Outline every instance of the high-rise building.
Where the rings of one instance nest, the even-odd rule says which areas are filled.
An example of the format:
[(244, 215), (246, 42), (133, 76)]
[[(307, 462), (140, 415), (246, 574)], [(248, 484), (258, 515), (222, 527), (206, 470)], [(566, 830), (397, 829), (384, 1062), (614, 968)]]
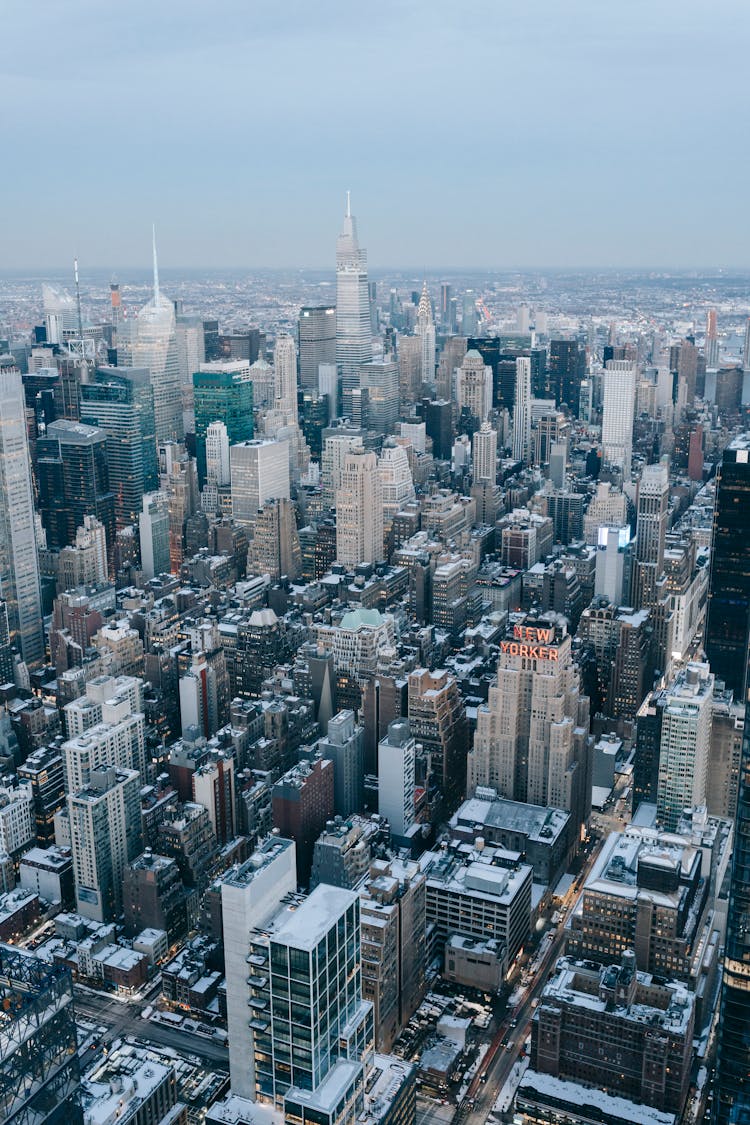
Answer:
[(225, 426), (229, 444), (250, 440), (254, 437), (253, 420), (253, 384), (249, 363), (241, 360), (225, 360), (202, 364), (192, 375), (195, 417), (196, 455), (200, 488), (207, 481), (207, 438), (209, 426), (219, 421)]
[(387, 735), (378, 744), (378, 813), (387, 819), (392, 836), (398, 840), (406, 838), (415, 821), (415, 786), (416, 744), (407, 719), (396, 719), (389, 724)]
[(114, 496), (111, 488), (107, 454), (107, 433), (103, 429), (62, 419), (54, 422), (47, 429), (46, 435), (37, 440), (37, 475), (39, 495), (39, 509), (47, 535), (48, 547), (58, 550), (74, 542), (77, 528), (82, 526), (86, 515), (93, 515), (105, 526), (108, 552), (113, 553), (115, 524), (114, 511)]
[(554, 339), (550, 342), (549, 359), (549, 392), (559, 407), (566, 404), (575, 415), (578, 411), (580, 385), (584, 372), (585, 352), (580, 351), (577, 340), (564, 340)]
[(718, 367), (719, 361), (719, 342), (717, 322), (717, 314), (715, 309), (707, 309), (707, 317), (705, 339), (705, 361), (707, 369), (714, 369)]
[(634, 414), (635, 408), (636, 364), (628, 360), (613, 360), (607, 362), (604, 377), (603, 416), (602, 421), (602, 454), (603, 466), (619, 475), (623, 481), (629, 481), (631, 472)]
[(80, 1101), (80, 1067), (72, 981), (69, 970), (60, 965), (48, 964), (31, 954), (22, 952), (3, 944), (0, 948), (0, 1003), (3, 1013), (4, 1034), (0, 1040), (0, 1118), (8, 1125), (30, 1125), (35, 1122), (51, 1125), (82, 1125), (83, 1117)]
[(291, 416), (291, 421), (297, 421), (297, 358), (295, 345), (293, 337), (287, 334), (279, 334), (274, 349), (275, 401), (275, 408)]
[(457, 374), (457, 402), (459, 411), (466, 410), (471, 417), (477, 419), (480, 423), (486, 420), (492, 407), (492, 369), (485, 362), (478, 350), (470, 349), (466, 353)]
[(18, 370), (2, 367), (0, 371), (0, 589), (6, 605), (11, 640), (27, 664), (35, 665), (43, 662), (45, 650), (31, 474), (22, 380)]
[(176, 333), (176, 321), (174, 304), (160, 292), (155, 240), (154, 236), (153, 254), (154, 274), (154, 291), (152, 299), (138, 311), (135, 317), (122, 323), (118, 335), (118, 359), (133, 367), (146, 367), (150, 371), (154, 397), (154, 411), (157, 442), (182, 441), (184, 437), (180, 372)]
[(420, 341), (421, 347), (421, 384), (431, 386), (435, 379), (435, 328), (431, 302), (425, 280), (418, 307), (415, 332)]
[(525, 620), (516, 620), (501, 643), (495, 681), (490, 685), (488, 703), (479, 707), (473, 749), (469, 752), (467, 790), (472, 795), (478, 786), (491, 786), (498, 794), (512, 799), (570, 810), (576, 825), (584, 825), (590, 811), (591, 783), (591, 754), (589, 730), (589, 700), (581, 691), (579, 670), (571, 655), (571, 639), (564, 619), (550, 616), (549, 620), (529, 615)]
[(444, 669), (432, 671), (420, 667), (408, 675), (408, 717), (411, 734), (422, 748), (422, 756), (430, 762), (430, 767), (439, 785), (447, 808), (452, 808), (465, 791), (467, 757), (469, 745), (469, 731), (464, 704), (455, 677)]
[(668, 519), (669, 495), (669, 476), (668, 465), (664, 460), (657, 464), (645, 466), (637, 486), (637, 517), (635, 551), (633, 560), (631, 604), (638, 608), (652, 607), (657, 602), (657, 582), (663, 571), (665, 542)]
[(376, 433), (390, 435), (394, 433), (399, 414), (399, 372), (398, 365), (392, 356), (386, 356), (383, 361), (367, 363), (360, 367), (360, 388), (362, 392), (362, 423), (363, 427)]
[(170, 572), (170, 568), (169, 511), (167, 499), (162, 493), (154, 492), (143, 496), (143, 508), (139, 516), (139, 531), (141, 562), (141, 568), (147, 577), (152, 578), (160, 574)]
[(378, 471), (381, 483), (384, 524), (388, 529), (397, 512), (415, 498), (415, 490), (407, 450), (392, 439), (388, 439), (384, 442), (378, 462)]
[(134, 770), (120, 770), (112, 766), (99, 771), (93, 770), (87, 787), (67, 796), (78, 913), (100, 922), (109, 921), (118, 917), (122, 908), (122, 885), (125, 865), (141, 851), (140, 774)]
[(332, 760), (334, 769), (334, 807), (336, 815), (346, 818), (362, 809), (364, 801), (364, 730), (361, 725), (357, 725), (353, 711), (346, 709), (339, 712), (329, 720), (325, 737), (320, 740), (318, 747), (324, 758)]
[(668, 830), (674, 830), (684, 809), (705, 805), (711, 734), (714, 678), (707, 663), (690, 663), (677, 676), (667, 690), (662, 713), (657, 796), (657, 812), (660, 820)]
[(750, 614), (750, 539), (747, 534), (750, 523), (750, 433), (744, 433), (733, 440), (723, 453), (716, 490), (708, 599), (705, 650), (713, 675), (733, 691), (735, 698), (744, 700)]
[(346, 455), (341, 476), (341, 485), (336, 494), (337, 530), (337, 560), (347, 566), (353, 567), (363, 563), (374, 563), (382, 560), (384, 556), (383, 503), (382, 485), (376, 455), (360, 446), (349, 451)]
[(627, 525), (623, 527), (601, 526), (598, 531), (594, 595), (606, 598), (609, 603), (616, 606), (621, 605), (625, 597), (630, 543), (630, 529)]
[(206, 465), (206, 480), (218, 488), (230, 486), (231, 477), (230, 472), (230, 440), (226, 425), (223, 421), (216, 421), (210, 423), (206, 431), (205, 451)]
[(106, 530), (103, 524), (93, 516), (86, 515), (83, 524), (77, 530), (74, 544), (63, 548), (58, 556), (58, 589), (69, 590), (82, 586), (101, 586), (107, 582), (109, 573)]
[(233, 518), (239, 523), (252, 524), (259, 510), (266, 500), (283, 498), (290, 499), (289, 442), (283, 441), (256, 439), (231, 445), (230, 450), (232, 509)]
[(80, 384), (80, 419), (83, 424), (102, 428), (107, 436), (106, 449), (110, 486), (114, 496), (115, 521), (118, 529), (135, 522), (141, 507), (143, 495), (157, 488), (158, 482), (153, 389), (148, 368), (118, 367), (97, 368), (94, 382)]
[(516, 460), (525, 461), (529, 459), (531, 442), (531, 360), (527, 357), (517, 357), (516, 362), (516, 372), (515, 393), (513, 417), (513, 455)]
[(290, 499), (267, 500), (259, 510), (255, 520), (253, 536), (249, 549), (247, 566), (248, 572), (269, 575), (273, 581), (277, 581), (283, 576), (294, 582), (300, 577), (302, 564), (300, 543), (296, 525), (294, 505)]
[(331, 305), (301, 307), (298, 323), (299, 361), (300, 383), (304, 388), (318, 389), (319, 368), (321, 364), (336, 364), (336, 307)]
[(359, 368), (372, 360), (372, 329), (366, 253), (359, 245), (357, 233), (356, 220), (351, 212), (350, 197), (347, 192), (347, 203), (343, 226), (337, 241), (336, 260), (336, 280), (337, 288), (336, 311), (336, 361), (340, 369), (342, 381), (343, 414), (350, 414), (353, 402), (353, 392), (359, 388)]
[(497, 431), (492, 428), (489, 422), (484, 421), (479, 430), (474, 433), (472, 441), (472, 460), (473, 482), (495, 484), (497, 475)]

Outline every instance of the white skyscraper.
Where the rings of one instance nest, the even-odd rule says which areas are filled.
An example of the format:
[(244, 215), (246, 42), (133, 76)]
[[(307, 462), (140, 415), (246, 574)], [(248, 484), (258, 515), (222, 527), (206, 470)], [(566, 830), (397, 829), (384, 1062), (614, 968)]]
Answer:
[(285, 441), (256, 439), (231, 445), (230, 450), (230, 469), (233, 518), (239, 523), (253, 523), (259, 510), (267, 499), (290, 498), (289, 443)]
[(462, 365), (457, 372), (457, 402), (459, 410), (466, 408), (471, 416), (482, 422), (486, 420), (492, 407), (492, 369), (486, 365), (480, 353), (473, 348), (466, 352)]
[(529, 357), (517, 357), (516, 362), (516, 374), (513, 425), (513, 455), (516, 460), (527, 460), (529, 456), (531, 440), (531, 362)]
[(420, 338), (421, 346), (421, 380), (423, 384), (430, 385), (435, 381), (435, 327), (431, 304), (426, 283), (424, 281), (418, 308), (415, 334)]
[(142, 570), (147, 577), (152, 578), (162, 573), (169, 573), (171, 569), (169, 534), (169, 507), (166, 495), (159, 493), (150, 493), (143, 496), (143, 509), (139, 516), (139, 532)]
[(175, 311), (173, 303), (160, 292), (155, 236), (153, 253), (154, 291), (153, 299), (141, 308), (134, 319), (122, 323), (118, 335), (118, 360), (120, 365), (149, 368), (154, 395), (154, 412), (157, 443), (169, 441), (181, 442), (184, 437), (180, 368), (177, 344)]
[(6, 602), (10, 635), (25, 662), (32, 665), (43, 662), (45, 652), (30, 463), (26, 424), (24, 396), (21, 375), (16, 369), (0, 368), (0, 594)]
[(366, 256), (366, 252), (360, 248), (357, 235), (356, 220), (351, 214), (350, 197), (347, 192), (347, 204), (343, 227), (337, 241), (336, 266), (337, 290), (336, 313), (336, 361), (341, 371), (342, 383), (343, 414), (350, 414), (352, 407), (352, 393), (359, 388), (359, 367), (372, 360), (372, 335), (370, 301)]
[(674, 831), (684, 809), (705, 804), (708, 763), (711, 735), (714, 678), (707, 663), (689, 663), (668, 689), (662, 716), (657, 795), (657, 815), (667, 830)]
[(230, 445), (226, 425), (220, 421), (216, 421), (209, 424), (206, 434), (206, 476), (207, 480), (218, 486), (227, 486), (230, 482)]
[(275, 393), (275, 405), (277, 409), (286, 413), (291, 416), (291, 420), (297, 422), (297, 358), (294, 340), (289, 334), (282, 334), (277, 337), (274, 352)]
[(327, 435), (324, 439), (321, 462), (321, 480), (323, 492), (323, 502), (325, 507), (334, 507), (336, 502), (336, 494), (341, 485), (342, 474), (346, 455), (352, 449), (361, 445), (361, 439), (357, 431), (345, 430), (343, 432)]
[(481, 425), (480, 430), (474, 433), (472, 443), (473, 479), (474, 484), (485, 483), (495, 484), (497, 473), (497, 432), (491, 427), (490, 423), (485, 421)]
[(77, 908), (78, 913), (100, 922), (115, 920), (122, 908), (122, 886), (125, 865), (139, 853), (141, 848), (140, 800), (141, 777), (137, 771), (112, 767), (92, 772), (88, 786), (67, 797)]
[(341, 476), (341, 485), (336, 494), (336, 538), (337, 560), (347, 566), (354, 567), (362, 563), (373, 563), (381, 561), (384, 555), (384, 532), (382, 486), (376, 455), (360, 447), (347, 452)]
[(629, 481), (631, 472), (633, 427), (635, 405), (636, 383), (636, 363), (626, 360), (609, 360), (603, 378), (604, 387), (602, 431), (602, 465), (621, 471), (623, 481)]
[(387, 736), (378, 744), (378, 771), (379, 813), (388, 820), (392, 835), (403, 838), (414, 823), (415, 817), (415, 765), (416, 755), (415, 740), (411, 735), (408, 719), (401, 718), (389, 723)]
[(384, 444), (378, 462), (378, 470), (381, 482), (384, 522), (389, 525), (397, 512), (407, 503), (415, 498), (415, 490), (406, 448), (389, 439)]

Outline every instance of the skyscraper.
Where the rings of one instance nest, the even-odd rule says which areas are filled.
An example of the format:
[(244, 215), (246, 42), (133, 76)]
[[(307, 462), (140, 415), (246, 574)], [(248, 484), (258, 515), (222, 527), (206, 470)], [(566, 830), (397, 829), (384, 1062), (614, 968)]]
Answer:
[(152, 299), (140, 309), (135, 318), (122, 324), (118, 337), (118, 361), (124, 360), (129, 366), (146, 367), (150, 370), (154, 396), (154, 408), (157, 442), (181, 441), (184, 436), (179, 362), (176, 335), (176, 324), (174, 304), (160, 292), (155, 239), (154, 235), (153, 254), (154, 278), (154, 294)]
[(750, 624), (750, 540), (747, 533), (750, 523), (750, 433), (745, 433), (734, 439), (724, 451), (718, 477), (714, 513), (705, 649), (712, 672), (732, 690), (736, 699), (744, 699), (746, 662)]
[(147, 577), (152, 578), (162, 573), (170, 573), (169, 507), (166, 496), (160, 493), (150, 493), (143, 496), (143, 508), (139, 516), (139, 527), (141, 567)]
[(609, 360), (604, 375), (604, 391), (602, 433), (602, 458), (604, 467), (621, 475), (623, 481), (630, 480), (632, 453), (633, 426), (635, 403), (636, 365), (627, 360)]
[(207, 478), (207, 461), (206, 444), (208, 429), (212, 423), (219, 421), (226, 427), (229, 444), (250, 440), (254, 437), (253, 420), (253, 384), (249, 362), (242, 360), (225, 360), (203, 364), (192, 375), (194, 396), (196, 452), (199, 482), (202, 488)]
[(293, 337), (287, 334), (280, 334), (277, 338), (274, 350), (275, 396), (275, 408), (291, 416), (292, 421), (297, 421), (297, 361), (295, 344)]
[(657, 581), (663, 572), (665, 539), (668, 519), (669, 475), (667, 462), (663, 461), (657, 464), (645, 466), (637, 486), (637, 518), (635, 552), (632, 575), (632, 589), (631, 604), (639, 609), (654, 606), (657, 600)]
[(222, 421), (216, 421), (209, 424), (206, 431), (205, 453), (206, 459), (206, 479), (218, 487), (230, 485), (230, 442), (226, 424)]
[(124, 866), (141, 851), (140, 787), (141, 779), (138, 771), (113, 767), (92, 771), (89, 785), (68, 796), (68, 801), (77, 908), (79, 913), (100, 922), (114, 920), (121, 911)]
[(328, 365), (336, 363), (336, 307), (332, 305), (301, 307), (298, 324), (299, 360), (300, 383), (304, 388), (318, 389), (319, 365), (324, 364)]
[(109, 556), (113, 558), (115, 518), (113, 493), (111, 488), (107, 455), (107, 432), (101, 428), (60, 419), (47, 426), (46, 435), (37, 440), (37, 475), (39, 495), (39, 508), (50, 548), (60, 549), (74, 542), (77, 528), (82, 526), (86, 515), (94, 515), (105, 526)]
[(372, 360), (372, 336), (370, 302), (367, 268), (366, 253), (359, 245), (355, 218), (351, 213), (350, 197), (347, 191), (347, 203), (343, 226), (337, 241), (336, 266), (337, 291), (336, 314), (336, 361), (340, 369), (342, 380), (343, 414), (351, 413), (353, 392), (359, 389), (359, 368)]
[(102, 428), (108, 437), (106, 447), (110, 486), (113, 493), (116, 525), (119, 529), (136, 521), (144, 493), (157, 489), (158, 483), (153, 390), (148, 368), (104, 367), (96, 370), (94, 382), (82, 384), (80, 388), (80, 419), (82, 423)]
[(495, 484), (497, 475), (497, 433), (491, 426), (489, 422), (484, 421), (479, 430), (473, 434), (472, 445), (473, 479), (474, 484), (483, 483)]
[(523, 461), (529, 459), (531, 439), (531, 362), (529, 357), (517, 357), (516, 362), (516, 371), (515, 394), (513, 421), (513, 455), (516, 460)]
[(486, 365), (480, 353), (474, 349), (470, 349), (466, 353), (457, 374), (457, 401), (459, 410), (466, 409), (471, 417), (476, 418), (480, 423), (486, 420), (492, 406), (492, 371), (490, 366)]
[(341, 476), (341, 485), (336, 494), (337, 522), (336, 526), (337, 560), (347, 566), (353, 567), (363, 563), (373, 563), (383, 560), (384, 554), (382, 485), (376, 455), (361, 447), (350, 450), (346, 455)]
[(262, 440), (257, 439), (234, 444), (230, 448), (231, 491), (233, 518), (240, 523), (253, 523), (259, 510), (267, 499), (290, 498), (289, 445), (287, 441)]
[(33, 665), (42, 662), (45, 652), (38, 562), (34, 521), (34, 509), (22, 380), (19, 372), (12, 368), (0, 368), (0, 590), (6, 603), (11, 639), (26, 662)]
[(657, 810), (659, 819), (669, 831), (674, 831), (684, 809), (705, 805), (707, 776), (711, 730), (714, 678), (707, 664), (689, 663), (667, 690), (662, 714), (657, 795)]
[(392, 835), (398, 839), (404, 839), (415, 821), (415, 782), (416, 744), (407, 719), (400, 718), (390, 723), (386, 737), (378, 744), (378, 810), (388, 821)]
[(360, 369), (360, 386), (363, 394), (362, 419), (362, 427), (378, 433), (389, 435), (394, 433), (399, 414), (399, 368), (393, 356), (386, 356), (383, 361), (364, 364)]
[(431, 304), (425, 280), (418, 307), (416, 333), (420, 340), (421, 346), (421, 382), (428, 386), (433, 385), (435, 378), (435, 327)]

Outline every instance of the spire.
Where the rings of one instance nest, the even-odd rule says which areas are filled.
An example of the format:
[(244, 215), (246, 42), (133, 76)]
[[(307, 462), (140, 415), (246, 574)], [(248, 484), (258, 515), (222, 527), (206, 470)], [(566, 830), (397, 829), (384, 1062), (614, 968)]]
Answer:
[(159, 300), (159, 285), (158, 266), (156, 240), (155, 228), (155, 224), (153, 224), (152, 229), (153, 251), (153, 276), (154, 298), (154, 304), (158, 306)]
[(350, 194), (351, 194), (349, 190), (347, 190), (346, 195), (346, 217), (351, 219), (351, 207)]

